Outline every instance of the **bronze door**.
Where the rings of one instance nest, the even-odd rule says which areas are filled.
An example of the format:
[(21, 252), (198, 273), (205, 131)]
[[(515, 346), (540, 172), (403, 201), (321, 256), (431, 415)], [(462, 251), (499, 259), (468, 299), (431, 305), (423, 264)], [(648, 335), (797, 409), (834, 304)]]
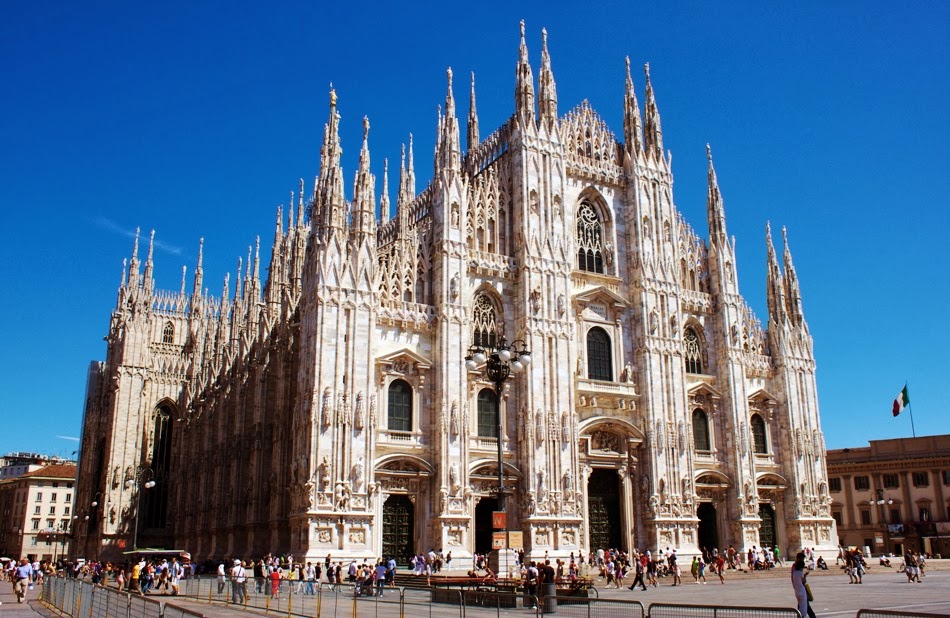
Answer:
[(590, 547), (594, 552), (598, 549), (623, 549), (621, 539), (619, 478), (615, 470), (595, 469), (591, 474), (588, 484), (588, 531)]
[(776, 545), (775, 528), (775, 512), (772, 504), (764, 504), (760, 506), (759, 515), (761, 519), (760, 534), (760, 542), (762, 547), (772, 548)]
[(393, 558), (400, 564), (408, 563), (409, 558), (414, 552), (413, 542), (414, 530), (414, 506), (407, 495), (391, 495), (383, 505), (383, 559)]

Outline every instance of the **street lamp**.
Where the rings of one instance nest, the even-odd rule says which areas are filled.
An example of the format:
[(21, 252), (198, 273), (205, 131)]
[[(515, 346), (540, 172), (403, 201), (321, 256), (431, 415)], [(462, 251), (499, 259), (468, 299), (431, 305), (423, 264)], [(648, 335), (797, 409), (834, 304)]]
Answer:
[[(872, 506), (876, 504), (880, 507), (881, 517), (881, 523), (883, 524), (884, 532), (887, 532), (887, 521), (885, 505), (892, 505), (894, 501), (890, 498), (884, 499), (884, 490), (879, 488), (875, 490), (877, 499), (872, 498), (868, 503)], [(886, 542), (884, 548), (886, 551)]]
[[(501, 411), (501, 402), (504, 382), (513, 374), (519, 374), (531, 361), (531, 354), (523, 340), (515, 340), (509, 345), (502, 336), (498, 342), (485, 342), (485, 345), (474, 345), (470, 347), (465, 358), (465, 366), (468, 371), (476, 371), (484, 364), (486, 368), (486, 375), (495, 387), (496, 397), (498, 497), (498, 511), (506, 513), (506, 489), (504, 483), (503, 458), (503, 431)], [(496, 574), (500, 576), (502, 564), (507, 568), (507, 552), (503, 552), (506, 558), (503, 564), (501, 557), (503, 553), (500, 549)], [(505, 514), (505, 524), (504, 528), (505, 540), (503, 550), (508, 548), (507, 517)]]
[(152, 489), (156, 484), (154, 471), (149, 467), (138, 467), (134, 478), (126, 481), (125, 485), (127, 489), (136, 490), (136, 506), (134, 523), (133, 544), (133, 550), (137, 550), (137, 540), (141, 501), (141, 489), (138, 484), (142, 483), (145, 489)]

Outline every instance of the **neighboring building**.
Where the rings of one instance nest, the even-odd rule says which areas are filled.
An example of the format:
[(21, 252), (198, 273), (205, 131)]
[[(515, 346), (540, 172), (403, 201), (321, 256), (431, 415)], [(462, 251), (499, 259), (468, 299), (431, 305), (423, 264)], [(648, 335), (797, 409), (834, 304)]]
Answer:
[(73, 463), (58, 463), (49, 465), (0, 482), (0, 554), (13, 558), (27, 557), (31, 559), (54, 560), (61, 556), (69, 556), (74, 523), (87, 513), (77, 513), (74, 501), (77, 466)]
[(34, 471), (50, 464), (76, 463), (62, 458), (26, 452), (14, 452), (0, 457), (0, 481), (16, 477), (28, 472)]
[(869, 547), (875, 553), (893, 553), (899, 555), (907, 548), (933, 554), (950, 555), (950, 435), (870, 441), (870, 447), (828, 450), (828, 474), (832, 500), (832, 509), (841, 543), (846, 546)]
[[(433, 181), (417, 194), (412, 145), (400, 165), (395, 213), (391, 214), (386, 165), (379, 196), (370, 169), (367, 122), (352, 197), (345, 197), (336, 94), (332, 92), (315, 191), (277, 214), (267, 280), (262, 280), (259, 245), (217, 299), (206, 294), (200, 249), (192, 292), (155, 290), (152, 244), (142, 270), (137, 239), (108, 328), (106, 361), (92, 364), (83, 427), (79, 500), (103, 504), (89, 523), (83, 554), (113, 556), (134, 544), (188, 549), (197, 559), (278, 552), (314, 559), (405, 555), (440, 547), (459, 560), (491, 548), (497, 477), (496, 423), (503, 422), (504, 473), (513, 492), (507, 521), (531, 556), (565, 557), (601, 547), (677, 548), (688, 555), (703, 546), (781, 545), (787, 552), (804, 545), (834, 551), (836, 535), (830, 511), (811, 337), (804, 318), (801, 293), (787, 241), (780, 261), (767, 231), (767, 332), (739, 293), (737, 261), (711, 156), (708, 165), (708, 241), (702, 240), (673, 205), (671, 158), (664, 152), (660, 118), (647, 66), (643, 116), (627, 66), (622, 143), (586, 101), (560, 117), (551, 62), (545, 42), (538, 81), (534, 81), (522, 34), (512, 117), (486, 139), (480, 139), (473, 81), (468, 116), (468, 151), (463, 153), (451, 72), (443, 116), (439, 117)], [(463, 362), (470, 345), (501, 340), (523, 340), (535, 360), (505, 384), (500, 403), (483, 370), (467, 371)]]

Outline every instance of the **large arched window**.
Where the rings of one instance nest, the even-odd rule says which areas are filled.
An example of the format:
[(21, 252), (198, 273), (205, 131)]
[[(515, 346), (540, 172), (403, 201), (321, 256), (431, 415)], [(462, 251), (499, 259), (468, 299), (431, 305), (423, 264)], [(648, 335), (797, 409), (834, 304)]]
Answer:
[[(167, 516), (171, 462), (172, 428), (176, 412), (171, 403), (162, 403), (155, 412), (150, 467), (143, 467), (137, 480), (137, 491), (142, 492), (140, 497), (142, 517), (140, 523), (142, 530), (151, 530), (164, 529), (167, 524)], [(152, 488), (145, 484), (150, 481), (156, 482)]]
[(394, 380), (390, 385), (388, 391), (388, 421), (387, 426), (390, 431), (405, 431), (407, 432), (412, 430), (412, 388), (408, 383), (402, 380)]
[(703, 359), (701, 341), (693, 328), (687, 327), (684, 332), (683, 340), (684, 342), (684, 355), (686, 372), (693, 374), (703, 374)]
[(751, 418), (750, 422), (753, 440), (753, 451), (757, 454), (768, 454), (768, 449), (767, 436), (765, 423), (760, 415), (754, 414)]
[(473, 310), (473, 345), (487, 348), (491, 348), (497, 346), (498, 331), (496, 323), (495, 308), (490, 299), (484, 294), (480, 294), (476, 298)]
[(701, 409), (695, 409), (692, 414), (693, 433), (695, 448), (698, 451), (707, 451), (711, 450), (710, 436), (708, 418), (705, 412)]
[(604, 228), (593, 207), (589, 202), (583, 201), (577, 211), (577, 235), (578, 257), (578, 270), (604, 274)]
[(496, 394), (493, 390), (485, 388), (481, 390), (478, 395), (477, 404), (477, 435), (480, 437), (495, 438), (498, 434), (498, 399)]
[(173, 344), (174, 342), (175, 329), (173, 324), (171, 322), (167, 322), (164, 327), (163, 333), (163, 337), (162, 341), (166, 344)]
[(589, 330), (587, 336), (587, 349), (588, 375), (589, 379), (612, 381), (613, 377), (611, 342), (609, 335), (602, 328), (596, 327)]

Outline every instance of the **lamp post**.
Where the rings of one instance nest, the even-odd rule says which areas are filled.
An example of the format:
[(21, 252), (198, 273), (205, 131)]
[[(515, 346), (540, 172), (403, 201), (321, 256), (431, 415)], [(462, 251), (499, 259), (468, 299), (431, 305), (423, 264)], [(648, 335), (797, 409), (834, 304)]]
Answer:
[(505, 537), (504, 546), (498, 553), (499, 558), (496, 574), (500, 576), (502, 565), (506, 568), (507, 577), (507, 561), (508, 533), (506, 507), (506, 490), (504, 482), (503, 457), (503, 427), (501, 411), (501, 402), (504, 382), (512, 375), (520, 373), (531, 361), (531, 354), (523, 340), (515, 340), (509, 345), (502, 336), (498, 342), (485, 342), (487, 345), (474, 345), (470, 347), (465, 358), (465, 366), (468, 371), (476, 371), (484, 364), (488, 379), (493, 383), (496, 395), (498, 498), (498, 510), (505, 514), (505, 524), (503, 530)]
[[(137, 551), (137, 539), (139, 522), (141, 499), (141, 491), (140, 482), (146, 490), (155, 487), (154, 472), (151, 468), (139, 466), (137, 470), (134, 478), (126, 481), (125, 485), (127, 489), (134, 489), (136, 493), (136, 505), (134, 522), (133, 545), (132, 549)], [(147, 480), (143, 481), (147, 476)]]
[(885, 550), (887, 549), (884, 535), (887, 531), (887, 521), (885, 505), (893, 505), (893, 500), (889, 498), (885, 499), (884, 496), (884, 490), (879, 488), (875, 490), (877, 498), (876, 500), (872, 498), (868, 503), (872, 506), (876, 504), (880, 507), (881, 518), (881, 522), (883, 525), (882, 540)]

